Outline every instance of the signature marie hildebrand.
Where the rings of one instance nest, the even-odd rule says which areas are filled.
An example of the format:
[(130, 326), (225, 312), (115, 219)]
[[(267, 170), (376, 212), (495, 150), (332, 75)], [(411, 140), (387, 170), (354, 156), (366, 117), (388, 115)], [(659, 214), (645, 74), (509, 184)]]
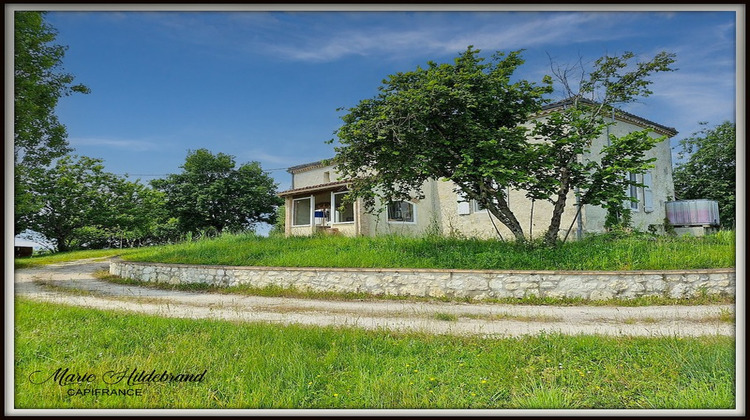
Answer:
[(176, 373), (165, 370), (161, 370), (153, 369), (150, 371), (138, 368), (106, 371), (101, 375), (86, 371), (84, 372), (74, 371), (66, 367), (51, 372), (35, 371), (29, 377), (30, 382), (37, 384), (41, 384), (49, 382), (56, 383), (61, 386), (66, 386), (74, 384), (91, 383), (100, 380), (109, 385), (118, 384), (136, 385), (159, 382), (203, 382), (208, 369), (205, 369), (199, 373)]

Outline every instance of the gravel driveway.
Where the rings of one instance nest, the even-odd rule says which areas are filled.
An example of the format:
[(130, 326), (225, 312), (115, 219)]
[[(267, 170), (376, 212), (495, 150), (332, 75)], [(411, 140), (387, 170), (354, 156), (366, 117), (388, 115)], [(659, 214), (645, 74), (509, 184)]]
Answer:
[(420, 331), (439, 334), (470, 334), (501, 337), (558, 332), (566, 334), (599, 334), (619, 336), (670, 336), (735, 335), (735, 324), (719, 320), (719, 315), (735, 311), (733, 305), (623, 307), (570, 306), (566, 307), (492, 304), (370, 300), (331, 301), (308, 299), (264, 297), (198, 292), (185, 292), (116, 284), (96, 279), (92, 273), (109, 268), (108, 260), (92, 259), (19, 270), (15, 270), (15, 294), (37, 300), (100, 309), (120, 310), (168, 317), (221, 319), (234, 321), (350, 327), (404, 331)]

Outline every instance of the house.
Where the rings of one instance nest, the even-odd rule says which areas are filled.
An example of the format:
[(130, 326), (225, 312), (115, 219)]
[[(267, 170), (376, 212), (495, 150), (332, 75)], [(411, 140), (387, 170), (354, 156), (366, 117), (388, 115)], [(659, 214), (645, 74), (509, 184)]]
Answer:
[[(425, 199), (382, 203), (378, 214), (367, 214), (360, 199), (341, 208), (348, 184), (337, 172), (335, 166), (319, 161), (291, 167), (287, 170), (292, 176), (292, 188), (278, 194), (286, 200), (285, 235), (310, 235), (316, 232), (333, 232), (349, 236), (389, 234), (419, 235), (428, 232), (438, 232), (446, 235), (455, 234), (467, 237), (494, 238), (499, 234), (504, 238), (513, 238), (511, 231), (475, 202), (462, 199), (454, 191), (454, 184), (448, 181), (430, 180), (423, 185)], [(633, 227), (639, 230), (662, 229), (666, 214), (665, 203), (674, 197), (670, 143), (667, 139), (648, 152), (648, 157), (656, 157), (655, 167), (643, 174), (628, 174), (634, 180), (646, 187), (630, 187), (627, 193), (638, 201), (623, 203), (631, 209)], [(538, 237), (544, 234), (549, 224), (552, 208), (551, 203), (540, 201), (533, 202), (526, 198), (523, 191), (508, 190), (509, 204), (527, 235)], [(606, 210), (599, 206), (584, 205), (576, 221), (575, 193), (571, 191), (562, 220), (561, 236), (573, 225), (571, 236), (578, 237), (587, 233), (599, 233), (604, 231)], [(655, 137), (666, 136), (670, 138), (678, 134), (675, 130), (623, 111), (617, 111), (613, 117), (615, 123), (592, 144), (591, 155), (596, 156), (606, 144), (610, 133), (619, 136), (649, 127)], [(565, 102), (559, 102), (545, 107), (537, 117), (541, 118), (559, 107), (565, 106)]]

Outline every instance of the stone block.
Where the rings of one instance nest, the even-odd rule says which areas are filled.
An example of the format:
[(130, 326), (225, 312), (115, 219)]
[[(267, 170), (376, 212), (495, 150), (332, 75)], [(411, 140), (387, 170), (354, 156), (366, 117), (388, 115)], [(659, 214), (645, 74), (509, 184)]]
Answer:
[(644, 282), (644, 292), (653, 292), (658, 294), (663, 293), (666, 289), (667, 283), (660, 278), (651, 280)]
[(446, 296), (444, 291), (443, 288), (437, 287), (428, 287), (427, 290), (427, 296), (431, 297), (435, 297), (439, 298), (444, 297)]
[(688, 286), (684, 283), (678, 283), (673, 285), (669, 291), (669, 297), (674, 298), (682, 298), (687, 296), (689, 290)]
[(578, 276), (569, 276), (559, 281), (557, 289), (566, 294), (571, 293), (580, 293), (585, 290), (584, 285), (583, 279)]
[(454, 274), (454, 279), (455, 279), (460, 277), (463, 286), (462, 289), (468, 291), (485, 291), (489, 290), (488, 283), (488, 279), (483, 276), (472, 275), (466, 274)]
[(588, 298), (592, 300), (608, 300), (613, 298), (614, 297), (613, 293), (607, 290), (601, 290), (597, 289), (590, 292)]
[(497, 274), (499, 275), (494, 275), (489, 279), (488, 284), (489, 289), (496, 292), (504, 289), (504, 285), (507, 280), (508, 276), (501, 274)]

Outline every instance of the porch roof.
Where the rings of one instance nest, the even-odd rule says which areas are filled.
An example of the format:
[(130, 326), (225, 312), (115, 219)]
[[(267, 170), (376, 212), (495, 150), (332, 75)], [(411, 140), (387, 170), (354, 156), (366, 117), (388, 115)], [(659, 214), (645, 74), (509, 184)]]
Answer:
[(335, 187), (344, 186), (350, 183), (352, 181), (343, 180), (345, 181), (337, 181), (333, 182), (314, 185), (293, 189), (288, 190), (277, 193), (277, 195), (281, 197), (285, 197), (307, 192), (316, 192), (328, 190), (333, 190)]

